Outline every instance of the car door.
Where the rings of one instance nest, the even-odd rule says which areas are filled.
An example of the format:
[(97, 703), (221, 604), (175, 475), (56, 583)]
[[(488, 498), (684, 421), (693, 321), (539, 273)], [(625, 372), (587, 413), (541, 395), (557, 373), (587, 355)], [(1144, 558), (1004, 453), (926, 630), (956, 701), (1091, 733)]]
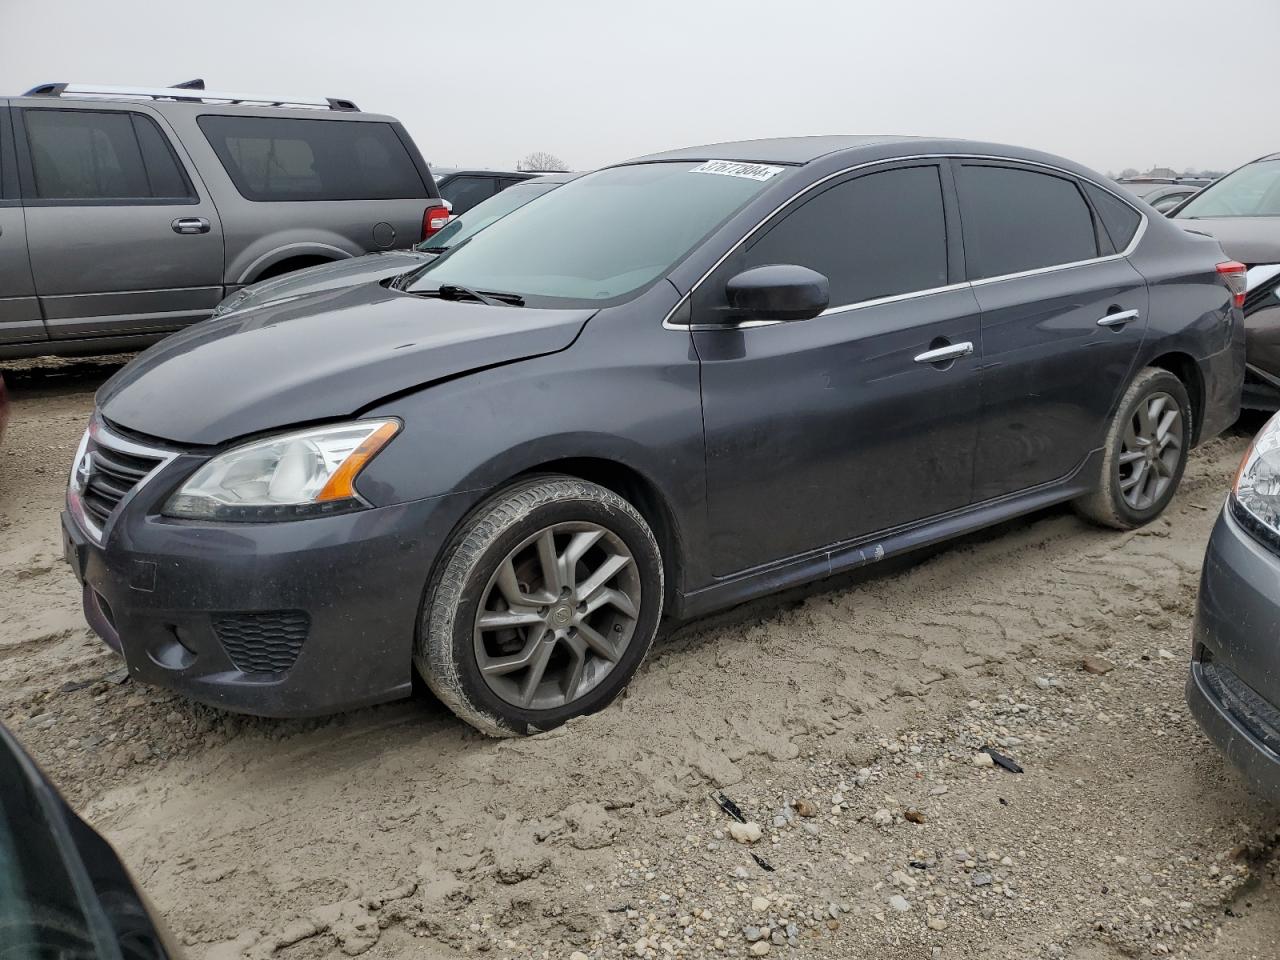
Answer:
[(1102, 441), (1106, 420), (1131, 376), (1133, 364), (1146, 330), (1147, 291), (1143, 277), (1118, 253), (1074, 176), (1042, 167), (981, 160), (954, 161), (968, 275), (982, 311), (983, 410), (978, 435), (974, 482), (974, 496), (979, 502), (1069, 477)]
[[(980, 331), (977, 305), (961, 274), (956, 242), (948, 243), (948, 224), (955, 229), (956, 213), (942, 166), (929, 162), (851, 173), (802, 196), (756, 232), (695, 291), (690, 314), (701, 373), (711, 545), (717, 576), (865, 537), (969, 504), (979, 392)], [(831, 308), (809, 321), (733, 327), (714, 325), (725, 305), (725, 282), (739, 271), (770, 263), (794, 263), (815, 269), (830, 279)]]
[(5, 101), (0, 101), (0, 345), (45, 339), (45, 331), (35, 290), (28, 256), (24, 212), (20, 202), (10, 111)]
[(15, 110), (14, 123), (32, 272), (50, 338), (60, 339), (171, 330), (207, 316), (222, 296), (223, 231), (212, 201), (196, 189), (199, 183), (157, 119), (138, 108), (54, 106)]

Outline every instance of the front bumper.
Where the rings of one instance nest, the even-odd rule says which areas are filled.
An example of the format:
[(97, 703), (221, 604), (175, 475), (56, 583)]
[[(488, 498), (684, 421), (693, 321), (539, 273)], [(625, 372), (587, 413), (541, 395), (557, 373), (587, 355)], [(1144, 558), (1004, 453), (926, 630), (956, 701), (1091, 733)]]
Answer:
[(112, 523), (103, 546), (96, 544), (67, 512), (62, 515), (65, 555), (82, 584), (86, 618), (105, 643), (123, 655), (133, 679), (169, 688), (212, 706), (255, 715), (281, 717), (325, 714), (409, 695), (412, 684), (412, 651), (422, 595), (438, 550), (465, 509), (459, 497), (451, 496), (375, 508), (351, 514), (280, 523), (226, 524), (173, 521), (127, 503)]
[(1280, 804), (1280, 558), (1255, 540), (1232, 516), (1230, 505), (1221, 514), (1211, 536), (1204, 563), (1193, 633), (1194, 651), (1185, 693), (1193, 715), (1207, 736), (1260, 794)]

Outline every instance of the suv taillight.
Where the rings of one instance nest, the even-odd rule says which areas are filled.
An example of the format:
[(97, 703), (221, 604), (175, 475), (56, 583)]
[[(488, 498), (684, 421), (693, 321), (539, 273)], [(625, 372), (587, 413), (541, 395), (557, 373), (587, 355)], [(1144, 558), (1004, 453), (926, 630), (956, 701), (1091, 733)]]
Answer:
[(1232, 293), (1234, 305), (1238, 307), (1243, 307), (1245, 301), (1247, 289), (1247, 267), (1243, 264), (1233, 260), (1217, 264), (1216, 269), (1219, 275), (1223, 277)]
[(425, 240), (440, 230), (448, 223), (450, 215), (449, 209), (442, 203), (428, 206), (424, 211), (420, 240)]

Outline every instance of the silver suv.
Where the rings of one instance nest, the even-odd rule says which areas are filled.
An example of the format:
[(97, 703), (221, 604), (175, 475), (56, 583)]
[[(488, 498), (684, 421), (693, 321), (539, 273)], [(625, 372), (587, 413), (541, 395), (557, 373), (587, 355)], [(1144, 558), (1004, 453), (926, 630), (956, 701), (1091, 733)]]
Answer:
[(362, 112), (346, 100), (213, 93), (195, 80), (187, 86), (154, 89), (81, 84), (50, 84), (0, 102), (0, 358), (137, 349), (209, 315), (218, 302), (244, 285), (307, 266), (412, 245), (444, 224), (448, 218), (429, 168), (398, 120)]

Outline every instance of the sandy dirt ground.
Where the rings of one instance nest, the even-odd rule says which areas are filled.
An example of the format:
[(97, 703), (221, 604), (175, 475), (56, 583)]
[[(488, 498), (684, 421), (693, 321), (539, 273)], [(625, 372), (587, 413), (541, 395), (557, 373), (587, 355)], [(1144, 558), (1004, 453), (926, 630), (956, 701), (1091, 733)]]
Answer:
[[(1084, 960), (1169, 955), (1232, 960), (1273, 960), (1280, 952), (1280, 812), (1251, 797), (1198, 733), (1183, 704), (1189, 627), (1204, 544), (1248, 435), (1242, 427), (1194, 452), (1182, 490), (1164, 519), (1131, 534), (1095, 530), (1064, 510), (1045, 512), (923, 557), (752, 605), (661, 638), (624, 697), (603, 713), (524, 741), (488, 741), (427, 697), (312, 722), (263, 721), (223, 714), (118, 678), (119, 663), (84, 627), (73, 577), (60, 560), (57, 520), (68, 466), (96, 389), (118, 360), (5, 366), (16, 409), (0, 454), (0, 719), (16, 732), (78, 810), (116, 845), (192, 959), (201, 960), (495, 956), (574, 960), (622, 957), (1061, 958)], [(761, 836), (742, 844), (710, 793), (730, 796)], [(1017, 759), (1024, 774), (974, 763), (983, 746)], [(1088, 656), (1105, 658), (1103, 675), (1080, 669)]]

